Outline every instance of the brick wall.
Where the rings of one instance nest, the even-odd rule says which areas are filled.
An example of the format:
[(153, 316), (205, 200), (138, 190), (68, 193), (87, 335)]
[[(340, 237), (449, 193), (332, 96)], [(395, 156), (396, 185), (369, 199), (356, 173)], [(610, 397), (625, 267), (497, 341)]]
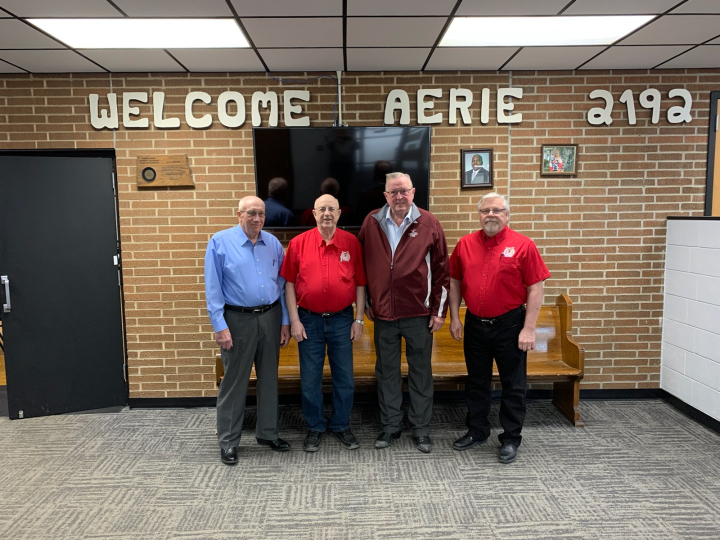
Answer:
[[(343, 76), (343, 120), (350, 125), (382, 125), (385, 96), (394, 87), (407, 90), (411, 98), (411, 124), (416, 123), (414, 94), (418, 88), (443, 88), (443, 98), (436, 101), (436, 109), (443, 112), (444, 123), (433, 127), (430, 206), (444, 226), (451, 248), (461, 236), (478, 228), (475, 205), (483, 191), (459, 189), (459, 149), (493, 147), (495, 190), (511, 194), (511, 226), (535, 240), (554, 276), (546, 283), (546, 301), (567, 290), (575, 302), (576, 336), (587, 350), (585, 388), (655, 388), (659, 386), (666, 215), (701, 215), (703, 208), (710, 92), (720, 87), (720, 70), (680, 70), (676, 71), (456, 73), (350, 73)], [(115, 148), (117, 158), (131, 397), (214, 396), (214, 343), (204, 304), (202, 268), (206, 242), (214, 232), (237, 224), (234, 213), (238, 198), (255, 192), (249, 99), (253, 91), (285, 88), (265, 75), (142, 74), (121, 76), (93, 75), (3, 76), (0, 80), (0, 148)], [(151, 105), (140, 105), (142, 117), (151, 119), (150, 130), (95, 131), (90, 125), (88, 93), (109, 93), (111, 85), (114, 92), (163, 90), (166, 94), (166, 116), (181, 117), (180, 130), (154, 130)], [(135, 185), (135, 156), (150, 153), (183, 153), (189, 156), (196, 189), (138, 191)], [(539, 177), (540, 144), (573, 143), (580, 145), (577, 177)], [(331, 125), (336, 84), (327, 78), (310, 84), (311, 102), (304, 107), (315, 126)], [(227, 129), (216, 120), (217, 95), (226, 90), (240, 90), (247, 102), (247, 121), (240, 129)], [(523, 123), (509, 127), (494, 121), (497, 87), (521, 86), (525, 96), (514, 105), (523, 115)], [(471, 126), (447, 124), (448, 90), (459, 87), (474, 91)], [(214, 122), (208, 130), (189, 130), (184, 120), (184, 98), (191, 90), (204, 90), (213, 97), (212, 105), (195, 104), (196, 115), (212, 113)], [(616, 99), (612, 126), (592, 126), (584, 119), (587, 109), (603, 104), (587, 97), (595, 88), (610, 90)], [(669, 124), (665, 118), (667, 108), (682, 101), (667, 99), (667, 90), (679, 87), (690, 91), (694, 100), (690, 124)], [(650, 112), (637, 105), (638, 93), (652, 86), (663, 94), (661, 119), (657, 125), (650, 124)], [(629, 126), (619, 95), (628, 88), (635, 90), (638, 125)], [(479, 122), (479, 94), (485, 86), (491, 90), (490, 123)]]

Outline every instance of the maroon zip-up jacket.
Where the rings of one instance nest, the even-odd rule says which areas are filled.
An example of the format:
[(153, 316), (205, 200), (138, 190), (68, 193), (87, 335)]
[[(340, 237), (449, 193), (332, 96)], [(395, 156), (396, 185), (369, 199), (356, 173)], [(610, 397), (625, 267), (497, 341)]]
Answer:
[(445, 318), (448, 307), (448, 297), (450, 277), (446, 240), (440, 223), (430, 212), (420, 209), (413, 203), (411, 213), (412, 222), (404, 232), (397, 246), (394, 256), (386, 233), (387, 225), (385, 221), (388, 205), (369, 214), (365, 219), (358, 237), (362, 245), (370, 300), (373, 316), (389, 321), (405, 318), (431, 315)]

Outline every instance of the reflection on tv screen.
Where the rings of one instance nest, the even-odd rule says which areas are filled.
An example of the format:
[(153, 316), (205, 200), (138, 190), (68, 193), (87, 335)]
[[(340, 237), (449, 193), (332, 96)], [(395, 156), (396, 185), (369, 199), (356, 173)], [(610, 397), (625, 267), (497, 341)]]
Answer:
[(417, 127), (290, 128), (257, 128), (253, 129), (255, 161), (256, 194), (266, 202), (266, 228), (279, 227), (312, 227), (316, 225), (312, 212), (315, 200), (322, 194), (330, 194), (338, 198), (342, 212), (338, 225), (342, 227), (359, 227), (368, 213), (383, 206), (386, 202), (383, 194), (385, 177), (390, 172), (403, 172), (409, 175), (416, 189), (414, 203), (427, 210), (429, 198), (430, 127)]

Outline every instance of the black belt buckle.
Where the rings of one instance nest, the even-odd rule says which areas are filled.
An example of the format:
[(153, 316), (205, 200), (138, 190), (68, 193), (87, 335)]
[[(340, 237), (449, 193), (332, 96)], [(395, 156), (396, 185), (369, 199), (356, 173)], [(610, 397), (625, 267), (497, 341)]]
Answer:
[(480, 319), (480, 323), (484, 326), (491, 326), (495, 323), (497, 319)]
[(266, 309), (265, 307), (261, 308), (257, 308), (252, 310), (252, 312), (253, 314), (258, 313), (264, 313)]
[(337, 313), (335, 313), (326, 312), (319, 315), (323, 318), (329, 318), (336, 314)]

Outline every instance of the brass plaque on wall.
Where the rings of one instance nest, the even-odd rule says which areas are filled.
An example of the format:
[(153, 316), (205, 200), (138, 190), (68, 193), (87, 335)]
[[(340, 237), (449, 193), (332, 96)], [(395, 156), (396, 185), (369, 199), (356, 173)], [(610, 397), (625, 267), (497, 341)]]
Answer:
[(194, 184), (186, 155), (158, 155), (154, 156), (137, 156), (137, 188), (169, 187), (173, 186), (194, 187)]

